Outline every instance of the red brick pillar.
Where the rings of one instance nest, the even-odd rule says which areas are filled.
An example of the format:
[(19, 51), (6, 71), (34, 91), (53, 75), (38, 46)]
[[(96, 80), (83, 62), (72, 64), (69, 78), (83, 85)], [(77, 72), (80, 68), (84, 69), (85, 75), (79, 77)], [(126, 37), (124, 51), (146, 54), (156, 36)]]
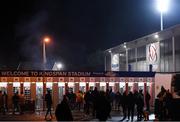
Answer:
[(66, 81), (65, 86), (65, 95), (67, 93), (68, 89), (68, 83)]
[(145, 102), (146, 97), (147, 88), (147, 84), (148, 83), (144, 82), (144, 103), (145, 103), (144, 106), (145, 108), (146, 106), (146, 100)]
[(107, 89), (111, 90), (109, 88), (109, 84), (110, 83), (106, 82), (106, 89)]
[(22, 83), (20, 83), (20, 94), (23, 93), (24, 95), (24, 84)]
[[(43, 110), (45, 110), (45, 104), (46, 104), (44, 100), (45, 99), (46, 91), (46, 83), (47, 82), (43, 82), (43, 99), (44, 97), (43, 102)], [(42, 80), (44, 81), (44, 79)]]
[(126, 95), (128, 95), (128, 82), (126, 82), (125, 85)]
[(86, 82), (86, 92), (89, 91), (89, 84), (90, 83)]

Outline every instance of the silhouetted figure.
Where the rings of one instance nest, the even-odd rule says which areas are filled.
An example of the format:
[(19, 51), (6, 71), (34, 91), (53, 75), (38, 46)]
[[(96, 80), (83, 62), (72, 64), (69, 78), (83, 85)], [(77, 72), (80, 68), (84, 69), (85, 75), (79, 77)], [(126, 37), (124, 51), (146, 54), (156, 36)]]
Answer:
[(172, 113), (173, 115), (172, 110), (172, 99), (173, 99), (172, 95), (169, 91), (169, 88), (166, 92), (166, 95), (164, 99), (165, 101), (166, 115), (166, 120), (171, 120), (172, 118)]
[(6, 92), (4, 90), (3, 99), (4, 111), (4, 115), (5, 113), (6, 112), (8, 111), (8, 96)]
[(90, 91), (87, 91), (84, 97), (85, 103), (85, 113), (88, 114), (89, 114), (90, 103), (91, 101), (91, 96)]
[(122, 102), (123, 114), (123, 119), (120, 121), (124, 121), (122, 120), (126, 119), (127, 115), (127, 99), (126, 90), (123, 94), (122, 98)]
[(139, 90), (139, 91), (136, 102), (137, 106), (137, 120), (140, 121), (142, 120), (143, 116), (143, 111), (144, 103), (144, 99), (143, 95), (142, 90)]
[(13, 114), (15, 114), (15, 110), (16, 111), (20, 112), (19, 100), (19, 96), (17, 91), (12, 98), (13, 104)]
[(118, 91), (115, 95), (115, 110), (116, 108), (119, 112), (121, 103), (122, 96), (120, 92)]
[(3, 102), (3, 95), (1, 90), (0, 93), (0, 113), (1, 111), (4, 115), (5, 113)]
[(97, 107), (97, 100), (99, 96), (99, 90), (98, 92), (97, 88), (96, 86), (92, 92), (92, 97), (93, 107), (92, 114), (94, 118), (95, 116), (95, 115)]
[(110, 102), (109, 102), (105, 96), (105, 93), (102, 91), (101, 93), (100, 91), (100, 95), (97, 101), (97, 106), (96, 117), (101, 121), (106, 121), (108, 118), (110, 114), (111, 108)]
[(45, 98), (47, 110), (45, 117), (45, 121), (48, 114), (49, 112), (52, 120), (51, 106), (52, 104), (52, 98), (50, 92), (50, 90), (48, 90), (46, 96), (45, 94)]
[(150, 109), (150, 101), (151, 97), (149, 93), (148, 92), (147, 90), (145, 98), (146, 106), (146, 111), (148, 111), (149, 113)]
[(21, 94), (19, 96), (19, 100), (20, 110), (20, 114), (23, 114), (25, 102), (25, 100), (23, 92), (21, 92)]
[(57, 121), (73, 121), (73, 117), (68, 103), (67, 98), (64, 94), (63, 99), (61, 103), (57, 105), (55, 112), (55, 114)]
[(166, 96), (166, 91), (164, 87), (162, 86), (161, 85), (161, 90), (158, 94), (157, 97), (159, 98), (158, 101), (158, 111), (159, 117), (158, 115), (159, 120), (164, 120), (165, 118), (166, 113), (165, 106), (165, 99), (164, 99)]
[(81, 91), (78, 91), (77, 95), (76, 93), (76, 101), (79, 112), (81, 108), (81, 104), (83, 103), (83, 95)]
[(128, 121), (130, 118), (131, 115), (131, 121), (133, 121), (134, 115), (135, 99), (134, 96), (132, 92), (129, 92), (128, 96), (127, 96), (128, 110)]

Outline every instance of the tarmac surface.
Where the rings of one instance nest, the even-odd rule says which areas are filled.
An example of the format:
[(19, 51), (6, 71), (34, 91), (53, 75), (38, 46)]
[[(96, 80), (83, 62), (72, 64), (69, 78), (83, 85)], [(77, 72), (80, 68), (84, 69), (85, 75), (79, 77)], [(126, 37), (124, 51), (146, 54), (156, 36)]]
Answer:
[[(0, 113), (0, 121), (52, 121), (56, 121), (56, 119), (54, 115), (54, 114), (53, 112), (53, 116), (52, 120), (50, 120), (50, 116), (49, 118), (47, 117), (48, 120), (45, 120), (45, 111), (41, 111), (43, 112), (34, 112), (36, 113), (28, 112), (23, 113), (25, 114), (20, 115), (18, 112), (13, 115), (12, 112), (9, 112), (5, 114), (7, 115), (2, 115), (4, 114)], [(72, 112), (74, 120), (75, 121), (97, 121), (99, 120), (94, 118), (90, 115), (87, 115), (83, 112), (81, 111), (76, 110), (72, 111)], [(119, 122), (121, 121), (123, 117), (120, 113), (121, 113), (123, 112), (113, 111), (111, 113), (111, 118), (110, 118), (106, 121), (119, 121)], [(152, 121), (154, 120), (154, 115), (152, 114), (150, 115), (149, 116), (149, 120)], [(137, 116), (134, 116), (134, 120), (132, 121), (137, 121)], [(123, 122), (126, 122), (131, 121), (126, 118)]]

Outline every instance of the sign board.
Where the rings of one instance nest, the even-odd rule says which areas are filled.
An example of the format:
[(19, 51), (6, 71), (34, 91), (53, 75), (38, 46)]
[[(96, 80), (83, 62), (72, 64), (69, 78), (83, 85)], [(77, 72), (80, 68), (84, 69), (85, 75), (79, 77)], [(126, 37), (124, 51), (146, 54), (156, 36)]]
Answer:
[(100, 82), (105, 82), (105, 77), (101, 77), (100, 80)]
[(157, 43), (153, 43), (146, 46), (146, 60), (148, 65), (152, 64), (150, 65), (154, 66), (152, 68), (153, 71), (157, 71), (158, 69), (159, 62), (160, 58), (160, 49), (159, 42), (155, 42)]
[(85, 77), (80, 77), (80, 82), (85, 82)]
[(60, 77), (59, 80), (60, 82), (64, 82), (64, 77)]
[(69, 77), (69, 82), (74, 82), (74, 80), (75, 82), (74, 77)]
[(1, 82), (7, 82), (7, 77), (1, 77)]
[(114, 54), (113, 56), (112, 54), (111, 61), (111, 70), (114, 71), (119, 71), (119, 54)]
[(26, 77), (24, 78), (25, 82), (30, 82), (30, 80), (31, 82), (30, 77)]
[(19, 82), (19, 77), (14, 77), (13, 80), (13, 82)]
[(95, 78), (91, 77), (90, 78), (90, 82), (95, 82)]

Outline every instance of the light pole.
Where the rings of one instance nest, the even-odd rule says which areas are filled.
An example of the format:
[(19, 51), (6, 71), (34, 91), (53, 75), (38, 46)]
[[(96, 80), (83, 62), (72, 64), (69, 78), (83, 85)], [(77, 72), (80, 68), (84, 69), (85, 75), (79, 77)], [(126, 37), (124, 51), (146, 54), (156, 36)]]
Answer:
[(163, 13), (167, 12), (169, 4), (169, 1), (171, 0), (157, 0), (157, 7), (160, 12), (160, 20), (161, 32), (163, 29)]
[(43, 67), (45, 71), (46, 67), (46, 61), (47, 63), (46, 54), (46, 43), (49, 43), (50, 39), (49, 37), (45, 37), (43, 40), (43, 66), (45, 67)]

